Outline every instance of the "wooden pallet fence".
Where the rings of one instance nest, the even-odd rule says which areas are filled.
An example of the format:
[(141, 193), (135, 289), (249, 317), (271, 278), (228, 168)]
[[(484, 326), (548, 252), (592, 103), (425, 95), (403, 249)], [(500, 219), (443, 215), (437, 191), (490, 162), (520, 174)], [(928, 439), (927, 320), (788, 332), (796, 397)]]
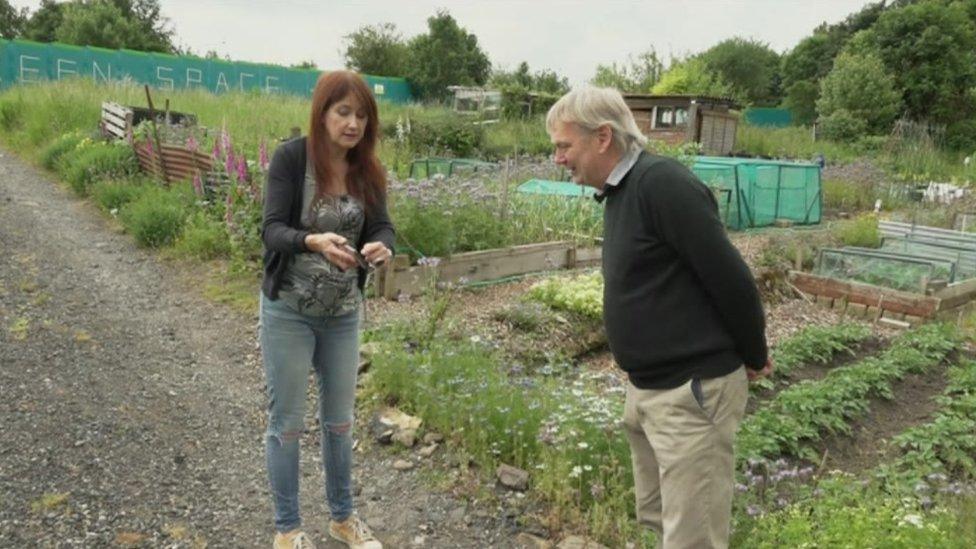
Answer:
[(457, 254), (440, 260), (436, 265), (424, 265), (410, 266), (405, 256), (397, 256), (393, 262), (378, 272), (377, 287), (386, 299), (396, 299), (403, 295), (420, 295), (430, 288), (433, 282), (464, 285), (470, 283), (487, 281), (542, 271), (598, 265), (601, 259), (601, 248), (579, 247), (570, 241), (557, 241)]
[(856, 317), (872, 319), (885, 318), (916, 324), (928, 319), (951, 318), (963, 308), (971, 305), (976, 296), (976, 279), (970, 279), (950, 285), (927, 295), (894, 290), (859, 282), (844, 281), (798, 271), (790, 271), (789, 280), (795, 287), (817, 303)]
[(169, 144), (162, 144), (162, 155), (157, 151), (155, 145), (148, 141), (141, 141), (132, 143), (136, 153), (142, 170), (167, 183), (190, 180), (197, 174), (201, 175), (201, 180), (206, 182), (207, 186), (219, 186), (229, 182), (229, 176), (221, 169), (214, 170), (213, 157), (199, 151), (191, 151), (182, 146)]
[(128, 139), (132, 137), (134, 115), (133, 110), (113, 102), (103, 102), (101, 106), (101, 113), (100, 128), (103, 136), (118, 139)]

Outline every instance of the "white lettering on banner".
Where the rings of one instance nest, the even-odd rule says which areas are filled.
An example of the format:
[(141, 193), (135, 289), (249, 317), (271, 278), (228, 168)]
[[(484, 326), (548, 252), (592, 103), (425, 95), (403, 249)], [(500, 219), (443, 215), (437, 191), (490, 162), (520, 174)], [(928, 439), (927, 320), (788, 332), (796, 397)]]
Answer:
[(25, 78), (25, 74), (40, 74), (38, 69), (25, 66), (25, 60), (41, 61), (39, 57), (24, 55), (20, 55), (20, 73), (19, 80), (22, 82), (34, 82), (39, 80), (36, 78)]
[[(191, 87), (191, 83), (198, 84), (202, 84), (202, 72), (198, 69), (194, 69), (188, 68), (186, 71), (186, 86), (187, 88)], [(195, 77), (196, 78), (191, 78), (191, 72)]]
[(223, 72), (219, 72), (218, 75), (217, 81), (214, 92), (216, 93), (220, 90), (220, 86), (223, 85), (225, 91), (229, 91), (229, 88), (226, 77)]
[(255, 76), (254, 74), (250, 73), (245, 73), (243, 72), (239, 74), (239, 85), (240, 91), (244, 91), (245, 90), (244, 85), (244, 81), (245, 77), (254, 78)]
[(76, 70), (74, 70), (63, 68), (64, 64), (68, 64), (76, 66), (78, 64), (74, 61), (59, 58), (57, 61), (57, 79), (60, 80), (62, 79), (62, 75), (76, 75), (78, 74)]
[(383, 84), (377, 83), (375, 84), (374, 85), (374, 90), (373, 90), (375, 95), (384, 95), (385, 91), (385, 88)]
[(112, 68), (111, 64), (108, 64), (107, 69), (107, 73), (102, 71), (97, 62), (93, 61), (92, 68), (92, 73), (93, 79), (97, 82), (98, 80), (98, 76), (101, 75), (103, 81), (107, 81), (112, 79)]
[(157, 66), (156, 72), (156, 76), (157, 80), (167, 85), (162, 86), (163, 89), (174, 89), (174, 79), (165, 77), (161, 74), (161, 71), (168, 71), (168, 73), (172, 73), (172, 68), (161, 66)]
[(279, 78), (272, 76), (267, 76), (265, 80), (265, 91), (268, 93), (275, 92), (279, 91), (279, 87), (271, 85), (273, 80), (276, 84)]

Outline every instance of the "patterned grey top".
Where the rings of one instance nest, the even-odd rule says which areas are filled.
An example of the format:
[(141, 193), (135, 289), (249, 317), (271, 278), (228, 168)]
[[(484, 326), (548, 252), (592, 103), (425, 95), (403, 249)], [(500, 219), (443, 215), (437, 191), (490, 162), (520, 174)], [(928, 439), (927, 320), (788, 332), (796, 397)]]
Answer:
[[(362, 298), (357, 286), (357, 268), (351, 268), (344, 272), (319, 253), (294, 254), (286, 270), (279, 297), (301, 314), (323, 317), (344, 315), (358, 310)], [(303, 196), (304, 200), (301, 222), (303, 228), (317, 233), (332, 232), (344, 236), (354, 248), (365, 223), (365, 211), (360, 201), (348, 195), (336, 196), (325, 195), (315, 200), (316, 190), (313, 167), (309, 164), (306, 168)]]

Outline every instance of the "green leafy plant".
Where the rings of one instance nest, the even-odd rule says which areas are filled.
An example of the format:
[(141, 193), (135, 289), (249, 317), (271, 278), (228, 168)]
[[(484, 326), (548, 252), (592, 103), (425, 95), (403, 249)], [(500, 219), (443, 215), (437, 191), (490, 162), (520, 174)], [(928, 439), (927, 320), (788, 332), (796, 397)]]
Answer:
[(158, 187), (153, 187), (142, 194), (139, 198), (123, 207), (120, 213), (120, 218), (127, 231), (132, 234), (139, 245), (149, 247), (159, 247), (168, 245), (174, 242), (182, 231), (187, 215), (186, 196), (181, 197), (178, 192), (168, 191)]

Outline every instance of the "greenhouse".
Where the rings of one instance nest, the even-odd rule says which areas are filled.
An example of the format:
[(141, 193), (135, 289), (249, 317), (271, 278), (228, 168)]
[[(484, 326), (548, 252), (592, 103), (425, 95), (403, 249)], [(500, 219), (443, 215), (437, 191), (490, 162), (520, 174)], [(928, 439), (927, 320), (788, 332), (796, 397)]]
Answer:
[(691, 170), (716, 193), (722, 218), (727, 227), (734, 229), (769, 226), (779, 221), (785, 221), (795, 224), (816, 224), (821, 221), (822, 205), (820, 167), (816, 164), (745, 158), (734, 158), (698, 156)]

